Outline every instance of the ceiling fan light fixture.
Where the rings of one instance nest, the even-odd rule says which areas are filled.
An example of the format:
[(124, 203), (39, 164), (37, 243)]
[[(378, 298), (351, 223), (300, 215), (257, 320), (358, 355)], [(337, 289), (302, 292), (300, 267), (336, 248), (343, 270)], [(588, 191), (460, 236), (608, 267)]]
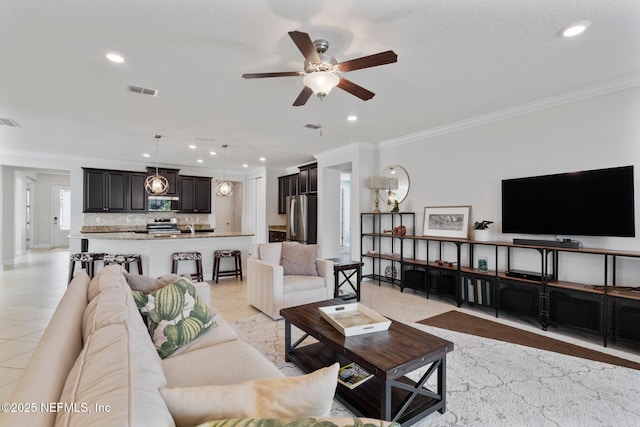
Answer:
[(306, 75), (303, 79), (303, 83), (312, 90), (314, 94), (320, 97), (326, 96), (339, 83), (340, 79), (337, 75), (329, 71), (317, 71)]

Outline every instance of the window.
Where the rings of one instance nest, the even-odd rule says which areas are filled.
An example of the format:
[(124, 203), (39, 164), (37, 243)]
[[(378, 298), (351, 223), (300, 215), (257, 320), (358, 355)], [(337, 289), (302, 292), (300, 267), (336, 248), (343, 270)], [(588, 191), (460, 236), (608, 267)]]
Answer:
[(59, 217), (59, 226), (60, 230), (70, 230), (71, 204), (71, 191), (67, 188), (63, 188), (59, 190), (60, 203), (59, 204), (60, 208)]

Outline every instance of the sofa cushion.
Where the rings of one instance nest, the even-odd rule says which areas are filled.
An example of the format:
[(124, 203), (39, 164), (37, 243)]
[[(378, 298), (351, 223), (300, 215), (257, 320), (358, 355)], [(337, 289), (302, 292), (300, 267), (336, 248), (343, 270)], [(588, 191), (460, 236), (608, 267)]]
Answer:
[(129, 288), (122, 273), (126, 271), (122, 266), (114, 264), (105, 266), (90, 282), (88, 292), (88, 301), (92, 300), (104, 290), (111, 288)]
[(249, 381), (232, 385), (215, 385), (179, 388), (162, 388), (160, 391), (178, 427), (183, 426), (190, 426), (214, 419), (253, 417), (268, 418), (311, 416), (325, 416), (329, 415), (336, 387), (339, 364), (335, 364), (306, 375)]
[(132, 274), (124, 272), (124, 276), (131, 290), (140, 291), (144, 293), (149, 293), (159, 289), (181, 278), (181, 276), (174, 274), (168, 274), (155, 278), (148, 276), (137, 274)]
[[(89, 336), (96, 330), (108, 325), (119, 324), (124, 324), (132, 320), (140, 322), (142, 319), (136, 308), (135, 304), (128, 289), (122, 288), (110, 288), (103, 291), (90, 301), (83, 313), (82, 322), (82, 329), (83, 341), (86, 342)], [(131, 312), (128, 304), (132, 304), (135, 311)], [(129, 319), (132, 313), (137, 319)], [(144, 329), (144, 324), (140, 326)]]
[(165, 358), (175, 351), (179, 347), (192, 341), (203, 334), (211, 328), (217, 326), (207, 304), (198, 296), (195, 288), (189, 279), (182, 277), (174, 282), (148, 294), (132, 290), (132, 294), (141, 313), (146, 314), (148, 319), (149, 332), (160, 357)]
[[(236, 339), (231, 341), (223, 342), (207, 348), (187, 352), (167, 358), (162, 361), (162, 368), (167, 379), (168, 387), (184, 387), (210, 385), (218, 385), (235, 384), (245, 381), (257, 379), (283, 377), (283, 373), (257, 350), (245, 342)], [(193, 369), (197, 367), (214, 365), (212, 369)]]
[(282, 242), (282, 251), (280, 264), (283, 265), (284, 275), (318, 276), (316, 264), (318, 245), (306, 245), (295, 242)]
[(273, 243), (264, 243), (259, 246), (259, 258), (263, 261), (272, 264), (280, 265), (282, 249), (282, 242), (275, 242)]
[(149, 340), (141, 340), (124, 324), (114, 324), (97, 329), (88, 338), (67, 379), (61, 397), (56, 401), (66, 404), (72, 409), (74, 405), (78, 409), (57, 412), (55, 427), (99, 425), (136, 426), (140, 425), (173, 426), (174, 422), (157, 388), (167, 386), (158, 356)]

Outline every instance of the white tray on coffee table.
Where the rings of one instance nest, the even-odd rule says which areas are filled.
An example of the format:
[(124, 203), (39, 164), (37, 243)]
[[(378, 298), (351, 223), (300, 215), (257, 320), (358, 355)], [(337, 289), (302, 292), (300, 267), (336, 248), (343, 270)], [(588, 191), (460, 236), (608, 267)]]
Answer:
[(345, 336), (351, 336), (381, 331), (387, 330), (391, 323), (391, 321), (373, 310), (359, 303), (347, 304), (319, 307), (321, 316)]

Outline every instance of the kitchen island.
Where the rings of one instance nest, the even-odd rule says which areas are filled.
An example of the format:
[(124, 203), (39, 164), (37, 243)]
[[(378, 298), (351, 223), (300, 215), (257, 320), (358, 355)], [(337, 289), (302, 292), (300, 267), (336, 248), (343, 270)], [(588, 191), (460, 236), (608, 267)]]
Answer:
[[(212, 280), (213, 258), (213, 251), (221, 249), (241, 250), (242, 267), (246, 268), (246, 261), (251, 247), (255, 242), (255, 236), (251, 233), (217, 231), (213, 232), (179, 233), (173, 234), (154, 234), (134, 232), (84, 233), (71, 234), (70, 239), (70, 253), (80, 252), (84, 238), (88, 244), (87, 252), (100, 252), (113, 254), (120, 253), (140, 254), (142, 256), (143, 274), (154, 277), (171, 273), (172, 263), (171, 254), (175, 252), (196, 251), (202, 254), (203, 271), (205, 280)], [(187, 261), (181, 261), (179, 267), (179, 274), (195, 272), (195, 263)], [(233, 259), (223, 259), (222, 270), (233, 269), (232, 264), (224, 265), (226, 261), (233, 263)], [(135, 273), (136, 269), (133, 265), (130, 272)]]

